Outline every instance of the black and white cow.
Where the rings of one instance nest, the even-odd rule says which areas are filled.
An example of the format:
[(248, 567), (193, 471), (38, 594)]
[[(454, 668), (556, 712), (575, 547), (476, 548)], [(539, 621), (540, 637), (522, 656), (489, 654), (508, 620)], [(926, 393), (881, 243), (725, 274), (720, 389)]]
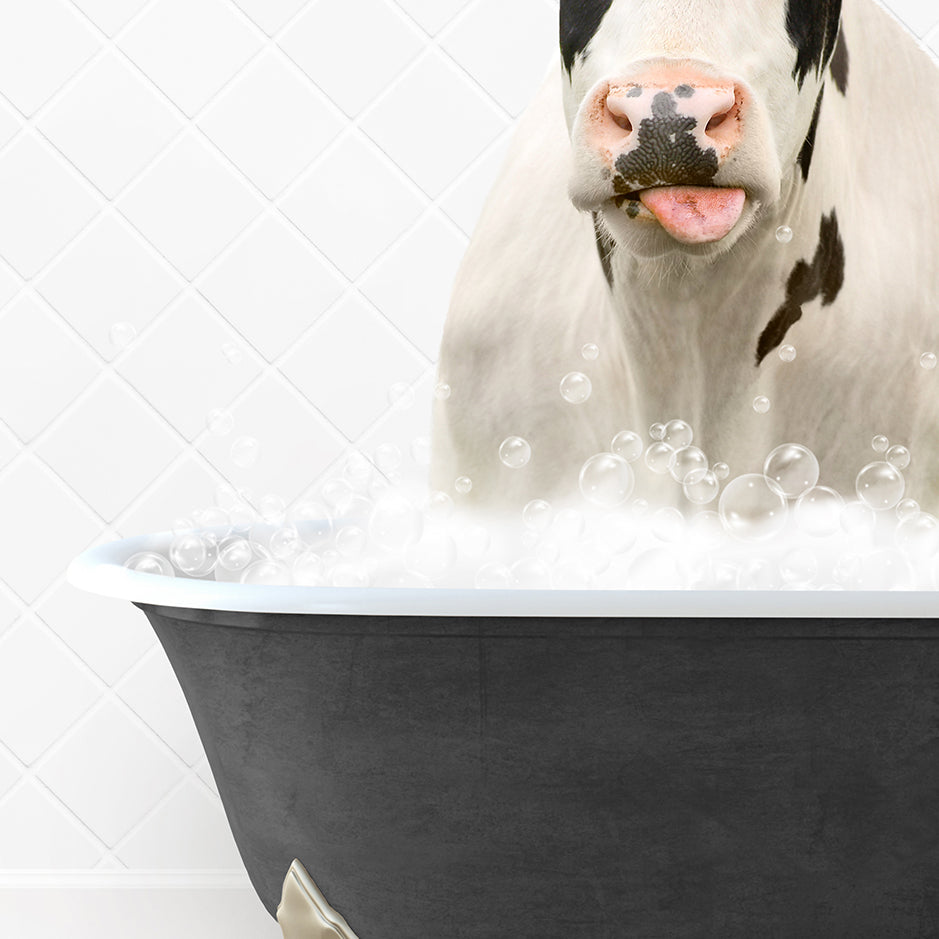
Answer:
[[(737, 473), (759, 472), (766, 453), (783, 442), (798, 441), (813, 449), (822, 464), (821, 482), (850, 494), (859, 468), (874, 458), (870, 439), (880, 433), (912, 450), (906, 493), (935, 511), (939, 497), (939, 372), (921, 367), (920, 356), (939, 347), (939, 69), (892, 18), (869, 0), (560, 0), (561, 68), (521, 120), (505, 169), (491, 194), (456, 281), (438, 371), (453, 391), (435, 410), (433, 484), (449, 490), (457, 476), (470, 476), (478, 503), (511, 505), (574, 488), (581, 463), (626, 428), (644, 433), (651, 423), (681, 417), (694, 427), (696, 445)], [(529, 440), (533, 456), (524, 470), (507, 469), (498, 459), (499, 443), (512, 434)], [(559, 379), (573, 369), (588, 374), (594, 388), (587, 402), (571, 405), (559, 395)], [(580, 357), (585, 342), (601, 350), (594, 362)], [(770, 400), (765, 414), (752, 407), (758, 395)], [(784, 344), (797, 350), (792, 362), (778, 355)], [(782, 226), (793, 232), (788, 243), (776, 236)]]

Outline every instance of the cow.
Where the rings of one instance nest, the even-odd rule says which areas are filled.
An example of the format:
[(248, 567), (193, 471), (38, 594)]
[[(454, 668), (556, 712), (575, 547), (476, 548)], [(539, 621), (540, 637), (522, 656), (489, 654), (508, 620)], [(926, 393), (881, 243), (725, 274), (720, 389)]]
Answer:
[[(871, 439), (881, 434), (911, 450), (905, 493), (936, 512), (939, 500), (939, 370), (933, 370), (939, 337), (939, 69), (900, 24), (871, 0), (560, 0), (560, 63), (520, 121), (506, 163), (486, 203), (454, 285), (437, 369), (451, 393), (434, 404), (432, 486), (450, 492), (458, 476), (473, 480), (463, 504), (509, 509), (576, 490), (580, 466), (593, 454), (610, 450), (613, 435), (677, 418), (687, 421), (707, 459), (728, 464), (733, 475), (762, 471), (764, 457), (777, 445), (798, 441), (819, 457), (822, 482), (852, 499), (858, 470), (884, 455), (871, 451)], [(559, 380), (569, 372), (585, 373), (593, 387), (587, 399), (573, 404), (559, 393)], [(524, 466), (507, 467), (499, 458), (500, 443), (513, 435), (528, 441), (531, 457)], [(648, 473), (635, 493), (680, 502), (682, 488)]]

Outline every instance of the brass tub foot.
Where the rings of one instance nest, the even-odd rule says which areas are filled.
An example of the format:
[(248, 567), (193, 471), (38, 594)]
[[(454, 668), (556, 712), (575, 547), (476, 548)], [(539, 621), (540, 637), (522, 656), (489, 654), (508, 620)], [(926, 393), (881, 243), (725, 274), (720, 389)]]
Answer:
[(357, 939), (343, 917), (330, 906), (323, 895), (301, 863), (295, 859), (292, 863), (284, 881), (281, 901), (277, 909), (277, 919), (282, 929), (284, 939)]

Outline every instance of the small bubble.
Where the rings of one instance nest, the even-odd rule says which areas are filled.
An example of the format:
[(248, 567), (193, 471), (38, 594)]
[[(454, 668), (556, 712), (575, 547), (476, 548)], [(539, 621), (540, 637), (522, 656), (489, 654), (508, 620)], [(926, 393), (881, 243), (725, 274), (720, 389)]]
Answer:
[(326, 571), (326, 566), (322, 558), (312, 550), (307, 550), (298, 555), (292, 562), (292, 576), (295, 584), (307, 586), (319, 586), (324, 582)]
[(176, 536), (171, 543), (169, 557), (176, 569), (189, 576), (198, 577), (204, 576), (212, 571), (217, 561), (217, 545), (194, 531)]
[(282, 523), (286, 515), (286, 504), (283, 498), (274, 494), (265, 494), (258, 501), (257, 505), (259, 514), (266, 523), (273, 524), (278, 524)]
[(792, 241), (793, 235), (792, 229), (789, 226), (783, 225), (776, 228), (775, 236), (777, 241), (782, 244), (786, 244)]
[(332, 478), (325, 481), (320, 489), (320, 496), (327, 505), (334, 511), (340, 510), (354, 495), (354, 491), (349, 483), (345, 479), (339, 478)]
[(513, 584), (515, 587), (529, 589), (546, 588), (551, 586), (551, 578), (550, 569), (546, 563), (537, 558), (522, 558), (511, 566), (510, 571), (512, 575)]
[(684, 518), (679, 509), (672, 507), (664, 507), (655, 511), (652, 517), (652, 534), (661, 541), (670, 542), (676, 542), (680, 540), (684, 530)]
[(336, 548), (343, 557), (350, 558), (360, 556), (365, 548), (367, 541), (366, 531), (355, 525), (342, 526), (336, 534), (335, 543)]
[(423, 533), (424, 518), (419, 510), (409, 501), (399, 494), (392, 493), (378, 501), (372, 511), (368, 524), (368, 534), (372, 541), (381, 548), (390, 551), (399, 551), (417, 542)]
[(905, 482), (899, 470), (888, 462), (873, 462), (864, 467), (858, 474), (856, 481), (856, 491), (859, 499), (873, 509), (880, 510), (892, 508), (897, 505), (904, 493)]
[(213, 434), (217, 436), (225, 436), (231, 432), (234, 426), (234, 418), (230, 411), (219, 408), (210, 410), (206, 418), (206, 428)]
[(581, 372), (570, 372), (562, 378), (559, 386), (561, 395), (567, 402), (574, 404), (581, 404), (590, 397), (592, 386), (589, 378)]
[(833, 489), (822, 486), (814, 486), (801, 494), (796, 502), (795, 513), (796, 522), (800, 529), (814, 537), (825, 537), (838, 531), (841, 522), (844, 503), (842, 497)]
[(335, 587), (355, 589), (369, 586), (369, 576), (367, 572), (354, 564), (344, 563), (334, 567), (330, 575), (330, 583)]
[(788, 344), (786, 344), (781, 346), (778, 352), (779, 358), (784, 362), (793, 362), (797, 356), (797, 351), (795, 347)]
[(811, 551), (801, 548), (797, 548), (787, 553), (780, 562), (779, 571), (784, 581), (789, 584), (809, 584), (818, 574), (818, 561), (815, 555)]
[(284, 564), (268, 559), (262, 559), (253, 563), (242, 572), (241, 583), (252, 585), (290, 585), (292, 581), (290, 569)]
[(478, 569), (475, 576), (475, 588), (480, 589), (507, 589), (513, 585), (513, 576), (511, 571), (506, 565), (496, 562), (488, 562)]
[(763, 471), (770, 487), (785, 498), (797, 498), (803, 493), (816, 485), (820, 471), (817, 459), (810, 449), (798, 444), (791, 443), (778, 446), (769, 454), (764, 462)]
[(630, 431), (622, 431), (613, 438), (611, 445), (611, 451), (624, 459), (629, 463), (634, 462), (642, 456), (643, 448), (643, 442), (641, 437), (637, 433)]
[(524, 524), (530, 529), (539, 532), (545, 531), (551, 521), (552, 509), (550, 503), (541, 499), (536, 499), (527, 503), (522, 511), (522, 516)]
[(695, 504), (702, 505), (709, 503), (717, 496), (720, 487), (718, 479), (713, 470), (709, 472), (705, 467), (690, 471), (685, 477), (683, 483), (683, 491), (687, 499)]
[(646, 449), (645, 456), (645, 462), (648, 468), (655, 473), (662, 475), (668, 472), (675, 458), (675, 451), (671, 446), (663, 441), (659, 441), (652, 444)]
[(723, 480), (729, 477), (730, 471), (729, 465), (723, 462), (717, 462), (712, 467), (712, 471), (715, 477), (719, 480)]
[(408, 382), (394, 382), (388, 389), (388, 400), (390, 405), (403, 409), (408, 409), (414, 405), (415, 401), (415, 394), (413, 389)]
[(453, 514), (454, 508), (454, 504), (451, 498), (446, 492), (440, 491), (433, 491), (428, 498), (424, 507), (424, 514), (429, 520), (441, 522), (446, 520)]
[(906, 554), (915, 558), (927, 559), (939, 554), (939, 520), (929, 513), (919, 512), (909, 517), (905, 518), (898, 524), (895, 534), (895, 540), (898, 548)]
[(241, 362), (243, 358), (243, 350), (233, 342), (224, 342), (221, 347), (222, 354), (230, 364), (235, 365)]
[(587, 342), (581, 348), (581, 356), (588, 361), (593, 361), (597, 359), (599, 355), (599, 346), (594, 343)]
[(785, 527), (787, 519), (787, 502), (781, 492), (772, 488), (767, 477), (757, 474), (746, 474), (736, 478), (725, 487), (720, 499), (718, 511), (726, 531), (744, 540), (759, 541), (772, 537)]
[(348, 454), (343, 469), (343, 476), (361, 489), (364, 487), (372, 473), (373, 466), (370, 460), (361, 451), (355, 450)]
[(887, 437), (883, 435), (876, 435), (871, 442), (872, 449), (876, 452), (881, 453), (885, 452), (889, 446), (889, 441)]
[(112, 325), (109, 331), (109, 340), (112, 345), (118, 349), (126, 348), (136, 338), (137, 334), (136, 328), (132, 323), (126, 322), (117, 322)]
[(665, 424), (656, 422), (652, 424), (649, 429), (649, 435), (652, 440), (661, 441), (665, 435)]
[(856, 501), (848, 502), (843, 508), (840, 517), (840, 524), (843, 531), (852, 536), (859, 536), (869, 534), (874, 530), (876, 523), (876, 517), (873, 509), (866, 502)]
[(437, 400), (445, 400), (449, 398), (451, 394), (451, 386), (445, 382), (438, 382), (435, 386), (434, 391), (434, 395)]
[(252, 466), (257, 462), (260, 451), (260, 445), (257, 439), (250, 436), (241, 436), (233, 441), (230, 451), (230, 455), (233, 462), (238, 466), (244, 468)]
[(889, 448), (886, 454), (886, 459), (888, 463), (900, 470), (907, 468), (909, 466), (911, 459), (910, 451), (905, 447), (901, 445), (894, 445)]
[(523, 467), (531, 460), (531, 448), (529, 443), (521, 437), (515, 436), (510, 436), (503, 441), (499, 448), (499, 458), (506, 467), (517, 469)]
[(583, 535), (586, 524), (586, 520), (582, 512), (573, 508), (564, 508), (557, 512), (551, 524), (552, 533), (563, 544), (568, 545), (573, 543)]
[(632, 469), (625, 459), (612, 453), (599, 453), (588, 459), (583, 465), (579, 475), (579, 486), (584, 498), (593, 504), (608, 508), (620, 505), (628, 499), (634, 487), (635, 479)]
[(669, 471), (676, 482), (683, 483), (692, 472), (708, 469), (708, 462), (706, 456), (699, 448), (692, 446), (685, 446), (676, 450), (674, 458), (669, 467)]
[(919, 503), (913, 499), (902, 499), (897, 505), (895, 510), (899, 520), (903, 520), (919, 513), (920, 509)]
[(692, 442), (693, 438), (693, 431), (691, 427), (687, 422), (677, 419), (673, 419), (666, 423), (663, 435), (661, 439), (676, 451), (689, 446)]
[(454, 487), (457, 492), (461, 494), (467, 494), (471, 491), (473, 486), (472, 479), (467, 476), (459, 476), (454, 483)]
[(218, 565), (226, 571), (235, 572), (243, 570), (253, 560), (253, 553), (250, 543), (242, 537), (233, 537), (221, 543), (218, 556)]
[(139, 552), (129, 557), (124, 563), (124, 567), (137, 572), (171, 577), (175, 576), (173, 566), (167, 558), (155, 552)]
[(376, 465), (381, 472), (386, 475), (392, 474), (398, 470), (401, 466), (403, 457), (399, 448), (392, 444), (385, 443), (377, 446), (374, 452), (374, 460)]
[(278, 560), (287, 560), (300, 553), (303, 547), (299, 532), (294, 525), (285, 525), (272, 532), (268, 543), (271, 555)]
[(764, 395), (759, 395), (753, 399), (752, 406), (754, 411), (761, 414), (766, 413), (770, 410), (771, 404), (770, 399)]
[(921, 367), (926, 370), (934, 370), (937, 366), (937, 354), (930, 352), (921, 354), (919, 361)]

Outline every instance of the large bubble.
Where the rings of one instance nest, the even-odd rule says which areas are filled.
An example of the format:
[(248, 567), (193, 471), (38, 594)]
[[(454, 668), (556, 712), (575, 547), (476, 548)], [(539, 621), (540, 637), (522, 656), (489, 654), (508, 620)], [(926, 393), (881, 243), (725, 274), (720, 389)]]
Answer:
[(736, 537), (749, 541), (761, 541), (772, 537), (785, 527), (787, 519), (787, 503), (783, 494), (771, 485), (771, 480), (760, 474), (745, 474), (728, 483), (721, 496), (718, 510), (725, 529)]
[(764, 463), (763, 471), (772, 490), (787, 498), (797, 498), (817, 483), (819, 476), (819, 466), (817, 458), (808, 448), (796, 443), (788, 443), (777, 447), (768, 455)]
[(591, 457), (584, 463), (579, 475), (579, 487), (584, 497), (593, 504), (608, 508), (620, 505), (628, 499), (634, 488), (635, 478), (629, 463), (623, 458), (612, 453), (600, 453)]
[(893, 509), (904, 495), (905, 481), (900, 471), (888, 462), (878, 461), (866, 465), (858, 474), (856, 481), (856, 491), (859, 499), (875, 510)]
[(521, 468), (529, 462), (531, 457), (531, 448), (529, 443), (523, 438), (516, 436), (510, 436), (503, 440), (499, 448), (499, 458), (504, 465), (513, 469)]

